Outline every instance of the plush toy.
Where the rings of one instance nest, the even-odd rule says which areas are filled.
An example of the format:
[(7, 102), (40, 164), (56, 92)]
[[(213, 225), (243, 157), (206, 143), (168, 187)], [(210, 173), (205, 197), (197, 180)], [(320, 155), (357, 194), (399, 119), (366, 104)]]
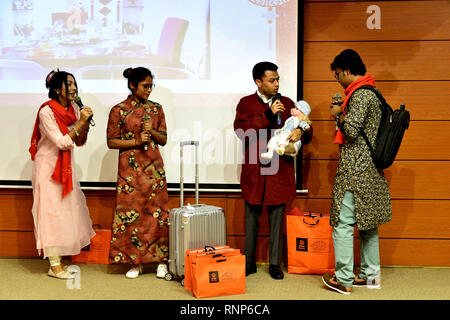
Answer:
[[(295, 103), (295, 107), (290, 110), (291, 115), (285, 122), (282, 128), (275, 130), (274, 134), (269, 141), (267, 146), (268, 150), (266, 153), (262, 153), (261, 157), (265, 159), (272, 159), (274, 151), (281, 155), (285, 154), (285, 149), (289, 142), (288, 138), (292, 131), (297, 128), (301, 128), (303, 132), (310, 130), (310, 126), (311, 122), (308, 117), (311, 111), (309, 104), (305, 100), (301, 100)], [(300, 140), (292, 144), (295, 151), (288, 155), (292, 156), (296, 156), (301, 146), (301, 140)]]

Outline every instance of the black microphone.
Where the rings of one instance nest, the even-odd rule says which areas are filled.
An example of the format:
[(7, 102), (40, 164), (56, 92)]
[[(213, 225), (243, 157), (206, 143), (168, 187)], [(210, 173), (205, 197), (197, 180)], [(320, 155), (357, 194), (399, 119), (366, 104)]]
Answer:
[[(79, 106), (80, 110), (82, 110), (84, 106), (82, 102), (80, 97), (78, 96), (76, 96), (73, 101)], [(88, 118), (88, 122), (89, 121), (91, 126), (95, 126), (95, 123), (93, 119), (93, 116), (91, 116)]]
[[(150, 116), (146, 113), (143, 117), (142, 120), (145, 121), (150, 120)], [(148, 149), (148, 142), (145, 142), (144, 145), (144, 150), (147, 151)], [(142, 127), (143, 122), (141, 125)]]
[[(336, 105), (339, 106), (341, 106), (343, 104), (342, 97), (340, 93), (335, 93), (332, 98), (333, 99), (332, 104), (332, 106), (330, 108)], [(335, 123), (336, 131), (338, 130), (339, 126), (339, 117), (335, 117)]]
[[(277, 120), (277, 124), (280, 125), (281, 125), (281, 111), (278, 111), (276, 114)], [(273, 97), (273, 102), (277, 101), (275, 100), (280, 100), (281, 102), (281, 95), (280, 93), (276, 93)]]

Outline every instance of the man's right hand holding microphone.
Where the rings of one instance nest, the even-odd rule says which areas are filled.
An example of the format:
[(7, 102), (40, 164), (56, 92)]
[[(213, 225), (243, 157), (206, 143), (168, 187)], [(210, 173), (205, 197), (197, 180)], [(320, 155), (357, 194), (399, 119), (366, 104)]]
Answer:
[(339, 126), (339, 117), (342, 113), (342, 105), (343, 103), (341, 94), (337, 93), (333, 96), (333, 100), (330, 106), (332, 115), (335, 119), (336, 132), (338, 130)]
[(280, 100), (275, 100), (272, 104), (270, 108), (273, 114), (276, 115), (278, 111), (279, 112), (284, 112), (285, 108), (283, 104)]

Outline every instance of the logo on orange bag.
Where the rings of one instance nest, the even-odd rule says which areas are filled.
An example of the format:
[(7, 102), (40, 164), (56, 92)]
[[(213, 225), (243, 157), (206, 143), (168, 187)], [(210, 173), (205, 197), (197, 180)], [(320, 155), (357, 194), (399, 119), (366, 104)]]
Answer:
[(299, 251), (308, 251), (308, 239), (306, 238), (296, 238), (296, 250)]
[(234, 273), (229, 271), (224, 271), (221, 276), (221, 282), (227, 282), (236, 280), (234, 278)]
[(328, 253), (329, 251), (329, 241), (326, 240), (328, 239), (313, 239), (310, 246), (311, 248), (311, 252)]
[(209, 272), (209, 282), (212, 283), (218, 283), (219, 281), (219, 275), (218, 271), (211, 271), (213, 272)]

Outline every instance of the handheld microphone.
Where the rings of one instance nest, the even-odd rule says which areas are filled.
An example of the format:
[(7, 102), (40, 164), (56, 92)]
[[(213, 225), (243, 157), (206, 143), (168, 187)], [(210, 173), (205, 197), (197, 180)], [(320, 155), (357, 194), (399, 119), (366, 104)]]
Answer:
[[(339, 106), (341, 106), (343, 104), (342, 97), (340, 93), (335, 93), (332, 98), (333, 99), (332, 104), (332, 106), (330, 108), (336, 105)], [(338, 130), (339, 126), (339, 117), (335, 117), (335, 125), (336, 131)]]
[[(80, 110), (82, 110), (84, 106), (82, 102), (80, 97), (78, 96), (76, 96), (73, 101), (79, 106)], [(88, 120), (89, 120), (91, 126), (95, 126), (95, 123), (93, 119), (93, 116), (90, 116)]]
[[(142, 119), (144, 121), (146, 121), (150, 119), (149, 115), (147, 114), (145, 114)], [(147, 151), (148, 149), (148, 142), (145, 142), (144, 145), (144, 150)]]
[[(281, 125), (281, 113), (279, 110), (276, 114), (277, 120), (277, 125)], [(281, 95), (280, 93), (276, 93), (273, 98), (273, 102), (277, 101), (275, 100), (280, 100), (281, 102)]]

